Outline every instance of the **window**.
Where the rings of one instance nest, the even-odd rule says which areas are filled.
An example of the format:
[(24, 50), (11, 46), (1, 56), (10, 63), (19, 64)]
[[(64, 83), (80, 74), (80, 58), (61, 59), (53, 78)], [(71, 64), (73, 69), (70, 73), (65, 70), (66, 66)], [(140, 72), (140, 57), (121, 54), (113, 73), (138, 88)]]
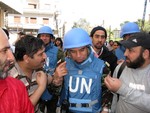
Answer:
[(21, 21), (20, 16), (14, 16), (14, 22), (17, 23), (21, 23)]
[(43, 18), (43, 24), (48, 24), (49, 23), (49, 19), (47, 18)]
[(30, 23), (35, 24), (37, 23), (37, 19), (32, 17), (30, 19)]
[(32, 9), (36, 9), (37, 8), (37, 4), (33, 4), (29, 3), (28, 6), (28, 8)]

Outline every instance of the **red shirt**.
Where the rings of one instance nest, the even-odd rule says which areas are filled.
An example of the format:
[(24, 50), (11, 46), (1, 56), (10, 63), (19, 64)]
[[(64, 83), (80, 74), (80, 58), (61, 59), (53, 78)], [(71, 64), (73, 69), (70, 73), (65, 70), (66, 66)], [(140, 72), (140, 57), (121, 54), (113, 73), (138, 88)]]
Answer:
[(0, 79), (0, 113), (34, 113), (34, 107), (29, 99), (26, 88), (22, 82), (16, 79), (9, 76), (5, 79)]

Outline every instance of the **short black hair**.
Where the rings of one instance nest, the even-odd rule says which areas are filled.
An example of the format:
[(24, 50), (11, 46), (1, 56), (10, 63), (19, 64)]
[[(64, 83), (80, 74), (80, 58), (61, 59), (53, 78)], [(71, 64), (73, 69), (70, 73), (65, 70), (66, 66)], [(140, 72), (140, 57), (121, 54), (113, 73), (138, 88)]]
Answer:
[(90, 35), (90, 37), (93, 37), (94, 33), (98, 30), (101, 30), (105, 32), (105, 38), (107, 38), (107, 33), (106, 29), (101, 26), (96, 26), (98, 27), (94, 27), (91, 32)]
[(15, 43), (15, 51), (14, 55), (16, 59), (16, 61), (21, 61), (23, 60), (23, 56), (26, 55), (31, 56), (29, 57), (33, 58), (34, 54), (38, 52), (38, 50), (42, 49), (44, 46), (44, 42), (39, 38), (37, 38), (31, 35), (25, 35), (24, 37), (19, 40)]

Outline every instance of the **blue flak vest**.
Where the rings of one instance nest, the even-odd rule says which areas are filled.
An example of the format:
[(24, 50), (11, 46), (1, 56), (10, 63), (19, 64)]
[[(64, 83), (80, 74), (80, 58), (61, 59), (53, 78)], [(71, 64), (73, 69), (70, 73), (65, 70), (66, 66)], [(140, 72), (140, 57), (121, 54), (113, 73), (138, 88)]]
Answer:
[[(51, 43), (46, 47), (45, 51), (47, 56), (46, 63), (47, 64), (43, 67), (50, 73), (51, 76), (53, 74), (55, 69), (57, 65), (57, 60), (58, 48), (56, 46), (55, 47), (53, 43)], [(48, 91), (47, 88), (42, 95), (41, 98), (43, 100), (51, 100), (52, 96)]]
[[(86, 112), (92, 113), (96, 113), (100, 111), (101, 109), (101, 79), (102, 77), (103, 69), (105, 66), (104, 61), (103, 61), (99, 59), (94, 56), (93, 52), (91, 52), (91, 53), (86, 61), (85, 60), (82, 64), (78, 64), (76, 63), (72, 60), (66, 57), (68, 73), (64, 78), (64, 84), (61, 97), (61, 101), (60, 103), (65, 99), (67, 99), (69, 101), (70, 105), (75, 105), (74, 107), (70, 106), (69, 109), (71, 112), (78, 113)], [(82, 107), (80, 106), (84, 104), (84, 105), (88, 105), (88, 107)]]

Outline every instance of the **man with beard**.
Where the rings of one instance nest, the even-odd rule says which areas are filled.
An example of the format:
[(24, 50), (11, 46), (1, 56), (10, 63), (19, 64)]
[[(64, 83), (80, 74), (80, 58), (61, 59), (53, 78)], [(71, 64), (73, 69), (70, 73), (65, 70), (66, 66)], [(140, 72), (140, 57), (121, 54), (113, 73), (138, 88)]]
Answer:
[[(15, 52), (14, 54), (16, 59), (16, 63), (14, 68), (10, 70), (10, 72), (13, 76), (14, 77), (21, 80), (25, 85), (28, 91), (29, 96), (31, 101), (34, 106), (37, 106), (39, 100), (41, 96), (45, 90), (47, 86), (47, 84), (50, 84), (52, 81), (56, 83), (56, 84), (61, 83), (62, 80), (59, 80), (59, 75), (64, 75), (66, 74), (65, 71), (61, 72), (61, 70), (63, 70), (65, 66), (65, 63), (61, 64), (56, 70), (55, 73), (52, 79), (52, 76), (48, 76), (47, 78), (47, 75), (42, 68), (43, 68), (44, 64), (45, 64), (45, 60), (47, 57), (45, 52), (45, 48), (44, 43), (42, 40), (31, 35), (25, 35), (24, 38), (22, 38), (16, 42), (15, 47)], [(35, 109), (35, 111), (38, 111), (40, 109)], [(37, 108), (39, 107), (35, 107)], [(47, 82), (48, 80), (48, 83)]]
[[(96, 56), (100, 59), (104, 60), (106, 64), (111, 72), (111, 74), (113, 74), (115, 67), (116, 69), (117, 63), (117, 57), (110, 51), (108, 49), (104, 44), (106, 41), (107, 37), (107, 33), (106, 29), (100, 26), (96, 26), (98, 27), (94, 27), (91, 32), (90, 35), (90, 36), (92, 40), (93, 46), (92, 46)], [(104, 70), (104, 74), (106, 75), (103, 76), (102, 83), (102, 104), (103, 108), (104, 106), (106, 107), (107, 105), (107, 108), (110, 108), (112, 98), (112, 94), (111, 93), (104, 84), (103, 81), (104, 77), (109, 73), (106, 73)]]
[(117, 79), (117, 74), (121, 64), (119, 64), (116, 68), (112, 77), (108, 75), (105, 79), (104, 81), (107, 87), (113, 92), (114, 92), (113, 101), (113, 103), (111, 107), (112, 113), (149, 113), (150, 111), (150, 106), (149, 108), (150, 102), (150, 34), (143, 32), (138, 32), (140, 33), (133, 34), (128, 40), (124, 41), (121, 43), (126, 49), (124, 54), (126, 58), (125, 63), (126, 61), (126, 66), (122, 72), (122, 73), (119, 79)]
[(98, 27), (94, 27), (91, 32), (90, 35), (90, 36), (92, 40), (93, 48), (97, 57), (105, 61), (105, 63), (106, 61), (111, 71), (111, 73), (112, 75), (115, 68), (117, 65), (117, 58), (113, 53), (108, 50), (108, 49), (104, 44), (106, 41), (107, 37), (107, 33), (106, 29), (100, 26), (96, 26)]
[(11, 51), (10, 46), (8, 40), (8, 38), (2, 29), (0, 27), (0, 113), (34, 113), (34, 108), (30, 101), (25, 87), (23, 83), (18, 80), (13, 78), (9, 76), (8, 77), (8, 72), (14, 65), (14, 57)]

